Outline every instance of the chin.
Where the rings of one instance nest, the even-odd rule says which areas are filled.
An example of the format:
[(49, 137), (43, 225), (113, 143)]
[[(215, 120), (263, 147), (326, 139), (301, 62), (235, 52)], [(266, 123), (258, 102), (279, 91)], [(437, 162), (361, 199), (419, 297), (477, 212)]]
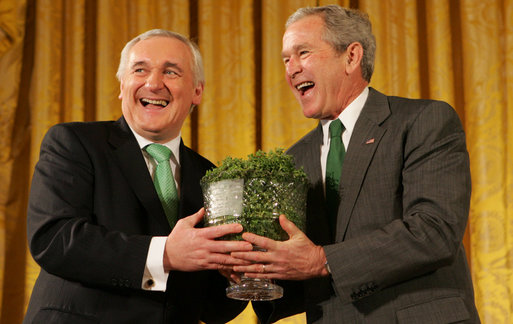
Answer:
[(319, 113), (317, 111), (310, 109), (303, 108), (303, 113), (306, 118), (309, 118), (318, 119)]

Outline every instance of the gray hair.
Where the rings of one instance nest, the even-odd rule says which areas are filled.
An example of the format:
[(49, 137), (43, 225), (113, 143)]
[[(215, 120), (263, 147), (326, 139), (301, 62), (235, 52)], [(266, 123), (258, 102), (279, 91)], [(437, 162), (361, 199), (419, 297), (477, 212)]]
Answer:
[(194, 84), (196, 85), (205, 83), (203, 60), (201, 54), (197, 45), (186, 37), (178, 33), (162, 29), (152, 29), (135, 37), (126, 44), (122, 51), (119, 65), (116, 77), (120, 80), (126, 71), (128, 62), (128, 55), (133, 46), (140, 41), (155, 37), (167, 37), (176, 39), (184, 43), (190, 48), (193, 58), (191, 69), (192, 69), (194, 76)]
[(363, 56), (361, 64), (362, 74), (363, 79), (369, 82), (373, 73), (376, 44), (375, 38), (372, 32), (372, 27), (368, 15), (358, 10), (353, 9), (343, 8), (337, 5), (328, 5), (319, 7), (307, 7), (299, 9), (289, 17), (286, 23), (287, 28), (293, 23), (301, 19), (311, 15), (318, 15), (323, 19), (325, 26), (325, 30), (323, 34), (323, 40), (332, 45), (336, 52), (343, 53), (351, 43), (356, 42), (360, 43), (363, 48)]

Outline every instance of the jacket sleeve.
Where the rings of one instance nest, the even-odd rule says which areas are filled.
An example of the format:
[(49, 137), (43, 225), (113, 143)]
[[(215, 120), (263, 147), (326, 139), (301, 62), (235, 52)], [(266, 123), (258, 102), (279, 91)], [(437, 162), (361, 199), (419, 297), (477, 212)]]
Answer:
[(333, 285), (341, 299), (350, 302), (364, 298), (393, 285), (413, 279), (451, 265), (457, 257), (462, 258), (462, 240), (467, 222), (470, 200), (470, 180), (469, 161), (463, 129), (455, 111), (445, 103), (430, 101), (405, 123), (390, 124), (385, 137), (368, 169), (352, 214), (344, 241), (324, 247), (332, 273)]
[(99, 222), (95, 209), (95, 192), (98, 185), (95, 175), (95, 167), (87, 150), (73, 128), (63, 125), (56, 125), (49, 130), (42, 143), (40, 157), (34, 172), (28, 206), (27, 224), (29, 248), (36, 262), (49, 273), (88, 285), (94, 285), (140, 289), (146, 257), (151, 236), (130, 234), (109, 228)]

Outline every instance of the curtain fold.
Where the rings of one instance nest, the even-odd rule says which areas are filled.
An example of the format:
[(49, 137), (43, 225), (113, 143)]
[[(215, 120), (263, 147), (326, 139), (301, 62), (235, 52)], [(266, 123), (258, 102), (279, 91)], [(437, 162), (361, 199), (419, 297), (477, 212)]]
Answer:
[(513, 291), (513, 181), (513, 157), (512, 153), (513, 141), (511, 126), (513, 122), (513, 85), (512, 81), (513, 73), (512, 3), (501, 1), (467, 1), (461, 1), (461, 12), (463, 47), (463, 82), (467, 136), (471, 162), (471, 171), (473, 180), (472, 206), (470, 219), (471, 237), (471, 257), (477, 305), (484, 323), (509, 323), (513, 321)]
[(206, 85), (201, 104), (198, 109), (199, 123), (197, 130), (199, 142), (198, 152), (210, 158), (216, 164), (224, 158), (228, 152), (235, 157), (245, 157), (256, 150), (255, 137), (255, 81), (253, 4), (252, 0), (233, 1), (229, 0), (198, 0), (199, 45), (204, 56), (204, 60), (206, 79)]
[[(8, 2), (0, 2), (0, 68), (2, 72), (0, 79), (0, 229), (0, 309), (0, 318), (6, 318), (5, 324), (10, 320), (19, 318), (24, 311), (24, 286), (26, 269), (25, 256), (26, 235), (24, 230), (25, 224), (24, 212), (26, 207), (28, 180), (28, 171), (29, 167), (26, 157), (29, 153), (30, 135), (26, 132), (28, 125), (28, 105), (25, 88), (28, 84), (28, 70), (31, 64), (30, 46), (30, 37), (27, 37), (27, 23), (32, 17), (33, 12), (27, 5), (26, 1)], [(11, 284), (12, 278), (16, 278), (18, 285)]]
[[(473, 276), (477, 306), (483, 323), (513, 323), (513, 133), (513, 0), (213, 0), (1, 0), (0, 6), (0, 179), (0, 323), (20, 323), (39, 269), (28, 252), (26, 240), (26, 207), (31, 176), (38, 157), (41, 140), (50, 126), (60, 122), (116, 119), (120, 117), (119, 83), (115, 76), (121, 50), (126, 42), (141, 32), (154, 28), (170, 29), (192, 37), (199, 45), (204, 58), (206, 85), (202, 103), (186, 121), (182, 133), (185, 142), (215, 163), (228, 156), (243, 157), (260, 149), (287, 148), (316, 125), (316, 121), (306, 119), (286, 83), (281, 55), (281, 41), (286, 18), (299, 7), (334, 3), (363, 10), (369, 14), (377, 41), (375, 72), (370, 86), (390, 95), (445, 100), (454, 107), (464, 124), (470, 156), (473, 188), (468, 230), (464, 240)], [(249, 307), (232, 323), (258, 323), (253, 309)], [(304, 313), (284, 320), (279, 323), (305, 323)]]
[(262, 5), (262, 30), (261, 34), (262, 42), (261, 60), (262, 64), (261, 86), (261, 103), (262, 145), (262, 149), (266, 151), (278, 147), (287, 148), (304, 135), (316, 125), (316, 121), (307, 119), (303, 115), (301, 108), (297, 102), (285, 81), (285, 70), (281, 55), (282, 39), (286, 20), (297, 8), (307, 6), (315, 6), (317, 1), (305, 1), (291, 0), (283, 1), (263, 0)]
[(419, 65), (423, 63), (419, 61), (418, 22), (416, 14), (418, 2), (414, 1), (402, 1), (386, 0), (382, 1), (360, 0), (360, 9), (369, 14), (372, 23), (377, 45), (374, 76), (371, 81), (372, 86), (390, 95), (399, 95), (416, 98), (420, 97), (420, 84)]

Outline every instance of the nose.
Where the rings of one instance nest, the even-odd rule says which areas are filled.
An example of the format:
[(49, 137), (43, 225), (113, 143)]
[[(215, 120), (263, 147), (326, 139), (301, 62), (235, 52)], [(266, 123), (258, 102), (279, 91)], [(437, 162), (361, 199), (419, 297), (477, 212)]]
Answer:
[(162, 88), (163, 88), (164, 83), (163, 82), (163, 76), (161, 73), (154, 71), (156, 72), (151, 72), (148, 76), (146, 80), (145, 87), (151, 90), (158, 90)]
[(290, 57), (289, 60), (286, 65), (286, 72), (288, 76), (290, 79), (294, 79), (297, 74), (301, 72), (302, 69), (301, 64), (296, 58), (292, 57)]

